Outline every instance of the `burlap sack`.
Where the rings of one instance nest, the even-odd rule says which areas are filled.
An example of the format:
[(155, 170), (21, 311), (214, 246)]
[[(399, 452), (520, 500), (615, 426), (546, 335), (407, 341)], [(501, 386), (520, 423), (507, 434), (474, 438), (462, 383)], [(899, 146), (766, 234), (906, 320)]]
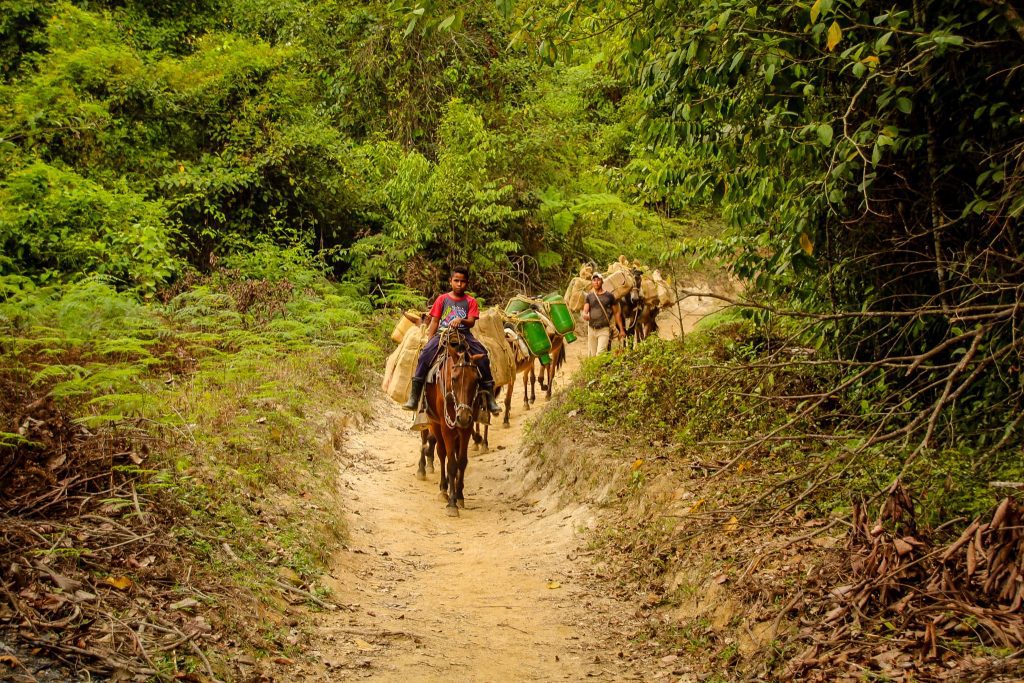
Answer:
[(586, 293), (592, 289), (592, 280), (575, 276), (570, 282), (565, 294), (564, 299), (570, 311), (577, 312), (581, 311), (585, 302)]
[(644, 274), (641, 278), (641, 296), (648, 305), (653, 306), (658, 306), (660, 301), (659, 298), (659, 292), (657, 283), (650, 277)]
[(654, 270), (652, 274), (652, 278), (656, 284), (658, 293), (659, 303), (661, 307), (666, 307), (674, 305), (677, 300), (674, 287), (666, 281), (658, 270)]
[(389, 397), (396, 402), (403, 403), (407, 400), (419, 355), (426, 342), (426, 330), (421, 327), (414, 327), (406, 333), (400, 346), (393, 354), (395, 359), (386, 390)]
[(385, 366), (385, 370), (381, 386), (381, 390), (387, 394), (401, 348), (397, 347), (388, 357)]
[(493, 307), (484, 311), (472, 329), (473, 336), (477, 338), (487, 350), (492, 372), (496, 386), (505, 386), (514, 379), (516, 364), (513, 350), (506, 340), (501, 313), (498, 308)]
[(607, 276), (604, 281), (604, 289), (611, 291), (616, 298), (621, 298), (629, 293), (634, 288), (634, 278), (632, 272), (625, 270), (618, 270)]

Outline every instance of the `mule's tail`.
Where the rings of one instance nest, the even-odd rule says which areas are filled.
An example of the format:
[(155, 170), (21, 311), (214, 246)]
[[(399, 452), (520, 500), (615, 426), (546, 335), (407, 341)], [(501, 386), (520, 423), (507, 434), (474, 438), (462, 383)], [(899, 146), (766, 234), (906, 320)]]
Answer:
[(562, 366), (566, 359), (566, 344), (563, 342), (559, 349), (557, 356), (554, 360), (553, 364), (555, 370), (559, 369)]

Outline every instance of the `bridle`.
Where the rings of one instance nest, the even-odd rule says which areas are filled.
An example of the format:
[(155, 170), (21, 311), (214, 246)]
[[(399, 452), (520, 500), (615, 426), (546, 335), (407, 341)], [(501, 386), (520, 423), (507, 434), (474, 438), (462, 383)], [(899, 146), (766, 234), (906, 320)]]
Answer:
[[(458, 417), (460, 410), (472, 411), (472, 406), (458, 401), (458, 395), (457, 388), (462, 389), (462, 383), (468, 380), (468, 374), (460, 371), (457, 381), (454, 375), (454, 369), (472, 368), (474, 372), (479, 373), (479, 369), (469, 356), (465, 343), (465, 336), (455, 328), (447, 328), (442, 331), (439, 346), (443, 355), (441, 362), (441, 380), (445, 389), (443, 410), (445, 423), (449, 429), (456, 429)], [(453, 363), (449, 366), (448, 359), (452, 347), (456, 347), (456, 356)], [(454, 409), (454, 417), (449, 413), (449, 399)]]

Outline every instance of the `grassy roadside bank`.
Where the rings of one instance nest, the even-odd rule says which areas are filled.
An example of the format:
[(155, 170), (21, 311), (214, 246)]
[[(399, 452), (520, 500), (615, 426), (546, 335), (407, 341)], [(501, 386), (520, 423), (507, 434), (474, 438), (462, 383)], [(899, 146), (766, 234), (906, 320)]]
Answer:
[(4, 664), (12, 675), (26, 675), (35, 661), (60, 660), (78, 672), (149, 680), (184, 676), (238, 680), (272, 666), (286, 666), (304, 642), (292, 604), (330, 605), (317, 581), (326, 558), (345, 536), (344, 522), (336, 516), (338, 463), (346, 426), (367, 414), (368, 366), (376, 364), (388, 321), (375, 317), (367, 299), (326, 280), (299, 255), (272, 250), (227, 263), (210, 276), (194, 279), (148, 303), (95, 279), (68, 286), (39, 287), (23, 279), (5, 277), (0, 298), (0, 562), (6, 576), (0, 596), (0, 627), (17, 654)]
[[(528, 449), (539, 483), (559, 490), (566, 500), (585, 501), (603, 509), (603, 520), (591, 537), (599, 574), (609, 577), (646, 613), (649, 632), (635, 634), (638, 643), (650, 642), (666, 680), (1018, 680), (1023, 668), (1019, 655), (1023, 634), (1019, 599), (1020, 507), (988, 482), (1002, 479), (1019, 480), (1019, 459), (964, 451), (936, 459), (914, 458), (894, 443), (856, 450), (868, 436), (855, 418), (858, 399), (840, 393), (831, 406), (806, 414), (798, 396), (814, 395), (835, 382), (827, 369), (804, 365), (767, 372), (755, 370), (763, 344), (742, 319), (725, 313), (684, 342), (651, 339), (633, 353), (591, 360), (533, 428)], [(799, 431), (783, 429), (799, 416)]]

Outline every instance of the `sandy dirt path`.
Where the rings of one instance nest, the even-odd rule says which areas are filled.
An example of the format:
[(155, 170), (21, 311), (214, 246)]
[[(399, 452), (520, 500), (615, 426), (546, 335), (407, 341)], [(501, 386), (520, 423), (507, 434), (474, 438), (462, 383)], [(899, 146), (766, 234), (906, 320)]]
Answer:
[[(409, 429), (410, 414), (383, 400), (379, 417), (348, 439), (348, 464), (344, 474), (350, 506), (350, 542), (337, 556), (328, 583), (341, 610), (319, 615), (313, 647), (323, 666), (304, 673), (304, 680), (477, 681), (645, 680), (645, 663), (631, 660), (629, 638), (640, 629), (636, 607), (610, 598), (584, 554), (585, 533), (598, 522), (594, 511), (583, 505), (561, 507), (551, 493), (531, 488), (527, 463), (519, 449), (525, 424), (538, 415), (545, 402), (542, 394), (531, 410), (523, 411), (521, 387), (516, 387), (510, 428), (501, 428), (499, 417), (490, 432), (490, 451), (471, 451), (466, 477), (466, 507), (457, 518), (446, 517), (436, 471), (423, 482), (415, 478), (420, 436)], [(556, 378), (555, 391), (564, 386), (585, 352), (585, 338), (568, 346), (568, 361)], [(698, 317), (684, 320), (684, 330)]]

